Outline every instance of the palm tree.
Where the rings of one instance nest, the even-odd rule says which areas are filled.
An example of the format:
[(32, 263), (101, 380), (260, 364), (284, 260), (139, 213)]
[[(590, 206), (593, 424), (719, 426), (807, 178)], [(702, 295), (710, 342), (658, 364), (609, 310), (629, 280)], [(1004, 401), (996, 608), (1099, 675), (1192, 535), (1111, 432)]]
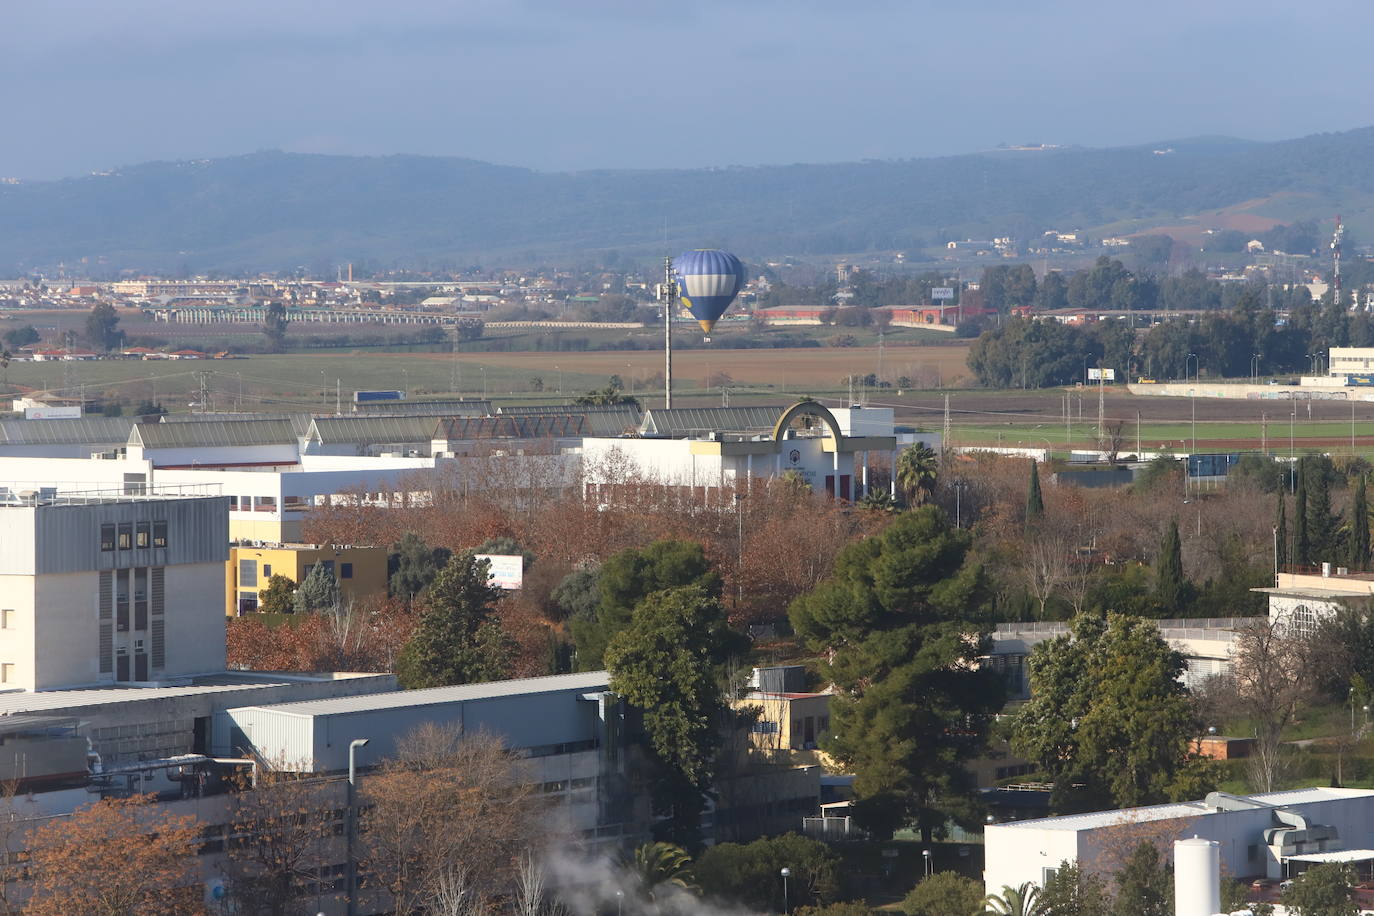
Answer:
[(985, 916), (1048, 916), (1048, 911), (1039, 896), (1039, 890), (1034, 884), (1027, 882), (1016, 888), (1004, 886), (1001, 895), (990, 895), (985, 898)]
[(694, 893), (697, 889), (691, 868), (693, 860), (681, 846), (663, 842), (651, 842), (638, 847), (633, 854), (633, 860), (626, 864), (639, 883), (644, 897), (652, 901), (655, 897), (655, 890), (666, 885)]
[(939, 465), (938, 458), (934, 450), (921, 441), (907, 448), (899, 455), (895, 470), (896, 480), (905, 497), (907, 505), (920, 505), (928, 501), (933, 494), (938, 475)]

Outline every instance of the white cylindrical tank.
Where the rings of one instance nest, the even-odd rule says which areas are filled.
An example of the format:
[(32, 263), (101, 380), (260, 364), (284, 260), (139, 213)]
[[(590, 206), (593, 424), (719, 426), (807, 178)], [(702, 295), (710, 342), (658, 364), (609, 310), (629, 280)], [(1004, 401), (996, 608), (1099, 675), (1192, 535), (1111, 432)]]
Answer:
[(1175, 897), (1175, 916), (1213, 916), (1220, 912), (1220, 843), (1195, 837), (1174, 842)]

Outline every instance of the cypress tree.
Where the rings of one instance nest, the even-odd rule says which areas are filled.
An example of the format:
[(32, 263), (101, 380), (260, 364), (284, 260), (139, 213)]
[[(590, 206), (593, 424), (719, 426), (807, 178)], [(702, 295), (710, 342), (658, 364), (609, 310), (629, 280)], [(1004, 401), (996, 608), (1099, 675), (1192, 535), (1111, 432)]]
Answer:
[(1278, 491), (1278, 503), (1275, 530), (1275, 548), (1276, 556), (1275, 561), (1278, 568), (1282, 570), (1290, 563), (1286, 511), (1286, 497), (1281, 488)]
[(1156, 567), (1155, 597), (1164, 613), (1179, 616), (1186, 616), (1184, 612), (1192, 597), (1190, 584), (1184, 575), (1181, 554), (1181, 542), (1177, 521), (1172, 519), (1164, 535)]
[(1038, 462), (1032, 457), (1030, 464), (1030, 471), (1028, 493), (1026, 505), (1026, 524), (1029, 526), (1040, 519), (1044, 513), (1044, 506), (1038, 471)]
[(1366, 494), (1366, 478), (1363, 473), (1359, 475), (1353, 500), (1352, 513), (1352, 531), (1348, 562), (1352, 570), (1364, 570), (1367, 566), (1370, 548), (1370, 537), (1368, 508)]
[(1324, 467), (1322, 459), (1314, 458), (1308, 461), (1308, 537), (1313, 563), (1339, 561), (1337, 539), (1339, 520), (1332, 510), (1329, 488), (1329, 467)]
[(1306, 477), (1306, 458), (1298, 459), (1294, 519), (1295, 528), (1294, 549), (1294, 562), (1300, 566), (1312, 566), (1312, 554), (1308, 521), (1308, 499)]

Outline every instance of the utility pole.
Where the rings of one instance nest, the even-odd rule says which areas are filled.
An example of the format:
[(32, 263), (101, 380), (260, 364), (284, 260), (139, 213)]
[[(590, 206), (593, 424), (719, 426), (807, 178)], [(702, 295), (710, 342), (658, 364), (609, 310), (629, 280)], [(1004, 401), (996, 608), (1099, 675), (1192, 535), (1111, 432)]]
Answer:
[(1266, 455), (1268, 454), (1267, 447), (1267, 413), (1262, 412), (1261, 422), (1262, 440), (1262, 453)]
[(336, 397), (335, 412), (336, 416), (341, 415), (341, 380), (336, 377)]
[(1141, 429), (1141, 413), (1139, 409), (1136, 412), (1136, 457), (1137, 461), (1143, 460)]
[(665, 368), (665, 408), (672, 409), (672, 349), (671, 326), (677, 295), (676, 283), (673, 276), (672, 257), (664, 257), (664, 280), (660, 288), (660, 297), (664, 306)]
[(1331, 243), (1333, 267), (1333, 300), (1336, 305), (1341, 305), (1341, 246), (1343, 235), (1343, 223), (1339, 213), (1336, 217), (1335, 231)]
[(947, 454), (951, 446), (951, 440), (952, 432), (950, 408), (950, 395), (946, 393), (943, 398), (944, 402), (943, 430), (942, 443), (942, 450)]
[(1104, 371), (1099, 370), (1098, 424), (1097, 432), (1099, 448), (1104, 451), (1107, 449), (1105, 428)]

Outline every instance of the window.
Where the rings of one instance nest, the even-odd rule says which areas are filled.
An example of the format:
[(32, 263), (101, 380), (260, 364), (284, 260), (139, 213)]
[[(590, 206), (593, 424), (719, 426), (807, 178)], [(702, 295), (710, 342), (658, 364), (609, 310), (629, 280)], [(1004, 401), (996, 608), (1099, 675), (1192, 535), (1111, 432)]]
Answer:
[(339, 565), (341, 579), (351, 579), (353, 576), (353, 564), (345, 562)]
[(275, 512), (277, 504), (276, 497), (270, 496), (262, 496), (256, 498), (256, 511), (267, 512)]
[(100, 527), (100, 551), (105, 552), (113, 551), (115, 548), (115, 524), (102, 524)]
[(335, 565), (333, 560), (324, 560), (322, 564), (326, 573), (332, 578), (334, 575)]
[(258, 584), (258, 565), (256, 560), (246, 559), (239, 562), (239, 585), (243, 588), (255, 588)]
[(14, 609), (2, 609), (0, 612), (0, 629), (13, 629), (14, 625)]
[(166, 521), (154, 521), (152, 526), (153, 534), (153, 548), (166, 548), (168, 545), (168, 530)]
[(228, 497), (229, 503), (229, 511), (238, 511), (238, 497), (235, 495), (231, 495)]
[(151, 547), (151, 526), (149, 522), (138, 522), (136, 528), (135, 546), (142, 550)]
[(270, 580), (272, 573), (272, 565), (264, 563), (262, 566), (262, 575), (265, 580)]
[(133, 527), (132, 523), (120, 523), (118, 526), (118, 533), (117, 542), (119, 550), (128, 550), (132, 548), (133, 544)]
[(16, 679), (15, 670), (15, 665), (12, 663), (2, 663), (0, 666), (0, 683), (14, 683)]

